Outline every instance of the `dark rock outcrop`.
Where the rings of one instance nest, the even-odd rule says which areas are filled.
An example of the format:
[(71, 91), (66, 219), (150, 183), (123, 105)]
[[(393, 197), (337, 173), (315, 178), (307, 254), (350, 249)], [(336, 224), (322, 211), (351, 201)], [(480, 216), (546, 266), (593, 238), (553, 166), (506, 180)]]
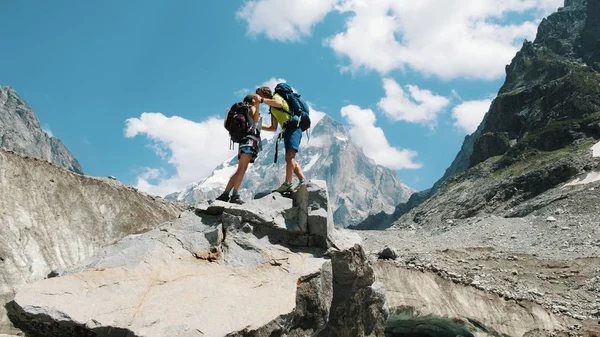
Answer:
[(576, 0), (567, 2), (565, 6), (540, 22), (535, 42), (525, 41), (522, 48), (506, 68), (506, 79), (491, 107), (483, 126), (482, 135), (476, 139), (470, 162), (470, 168), (492, 157), (507, 154), (514, 156), (532, 149), (543, 151), (554, 151), (572, 144), (574, 140), (589, 137), (600, 138), (600, 133), (596, 127), (600, 119), (600, 74), (597, 68), (596, 59), (600, 49), (600, 37), (597, 33), (600, 28), (598, 6), (597, 1)]
[[(567, 0), (564, 7), (541, 21), (536, 38), (533, 42), (527, 41), (506, 68), (506, 80), (475, 133), (466, 137), (461, 150), (442, 178), (429, 189), (412, 195), (407, 203), (399, 205), (391, 216), (382, 213), (367, 219), (353, 228), (360, 229), (386, 229), (402, 216), (414, 210), (409, 217), (419, 223), (429, 214), (445, 213), (441, 218), (468, 217), (483, 211), (511, 214), (511, 208), (579, 175), (593, 170), (597, 165), (590, 155), (589, 149), (600, 136), (600, 76), (598, 61), (600, 50), (600, 14), (598, 0)], [(449, 206), (437, 208), (442, 204)]]
[(39, 120), (33, 111), (21, 97), (10, 87), (0, 87), (0, 148), (13, 151), (23, 155), (30, 156), (41, 160), (45, 160), (79, 174), (83, 174), (82, 167), (72, 154), (58, 138), (52, 137), (45, 133), (40, 126)]
[(360, 244), (343, 251), (333, 252), (332, 257), (333, 279), (333, 299), (329, 319), (329, 323), (319, 337), (365, 336), (384, 336), (384, 325), (380, 322), (386, 322), (388, 315), (385, 300), (385, 290), (383, 284), (375, 281), (375, 275), (373, 269), (367, 262), (366, 254)]

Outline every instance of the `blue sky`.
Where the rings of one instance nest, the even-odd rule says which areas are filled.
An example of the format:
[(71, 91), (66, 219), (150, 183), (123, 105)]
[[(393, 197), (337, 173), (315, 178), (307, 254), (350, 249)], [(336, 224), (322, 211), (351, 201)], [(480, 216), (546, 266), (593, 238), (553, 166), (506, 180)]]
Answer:
[(540, 19), (563, 5), (561, 0), (350, 0), (270, 0), (240, 1), (160, 0), (96, 1), (63, 0), (59, 1), (5, 1), (0, 15), (0, 46), (0, 85), (11, 85), (36, 113), (43, 127), (66, 144), (81, 164), (86, 174), (94, 176), (115, 176), (121, 181), (159, 196), (182, 189), (186, 184), (205, 178), (217, 164), (234, 155), (221, 122), (226, 108), (260, 85), (285, 79), (304, 96), (315, 110), (324, 112), (348, 126), (369, 158), (396, 171), (409, 186), (420, 190), (430, 187), (451, 163), (467, 134), (475, 129), (504, 80), (504, 66), (508, 64), (525, 39), (533, 40)]

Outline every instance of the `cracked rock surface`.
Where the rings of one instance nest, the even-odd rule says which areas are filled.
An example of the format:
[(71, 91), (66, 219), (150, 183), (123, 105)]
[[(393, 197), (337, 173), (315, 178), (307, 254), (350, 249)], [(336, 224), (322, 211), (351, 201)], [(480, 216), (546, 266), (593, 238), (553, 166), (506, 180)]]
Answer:
[[(373, 271), (357, 238), (327, 226), (327, 217), (319, 223), (325, 227), (316, 233), (325, 233), (323, 240), (311, 239), (320, 236), (310, 233), (310, 219), (305, 233), (297, 225), (290, 227), (299, 203), (275, 193), (258, 200), (244, 208), (234, 204), (214, 202), (183, 213), (176, 219), (147, 232), (128, 236), (75, 265), (55, 272), (55, 276), (24, 287), (7, 306), (11, 321), (31, 337), (44, 336), (225, 336), (349, 336), (382, 336), (387, 315), (383, 287), (375, 282)], [(322, 199), (321, 207), (328, 208), (327, 203)], [(329, 242), (329, 247), (321, 247), (323, 242)]]
[(175, 217), (185, 209), (186, 205), (170, 202), (139, 192), (133, 188), (111, 180), (79, 175), (44, 161), (0, 149), (0, 243), (0, 311), (0, 333), (13, 333), (6, 315), (4, 304), (12, 299), (20, 287), (44, 278), (55, 271), (68, 267), (98, 252), (104, 247), (130, 234), (143, 232)]

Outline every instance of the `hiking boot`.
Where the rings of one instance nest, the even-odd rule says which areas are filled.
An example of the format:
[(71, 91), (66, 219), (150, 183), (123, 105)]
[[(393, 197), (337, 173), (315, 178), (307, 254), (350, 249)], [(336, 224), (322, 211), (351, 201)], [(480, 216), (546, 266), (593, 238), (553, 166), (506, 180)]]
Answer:
[(306, 184), (306, 181), (305, 180), (301, 180), (294, 188), (295, 192), (296, 191), (302, 186)]
[(285, 182), (276, 190), (274, 191), (281, 193), (285, 192), (293, 190), (292, 189), (292, 184), (290, 183)]
[(222, 194), (218, 197), (215, 199), (217, 200), (225, 202), (229, 201), (229, 195), (225, 193)]
[(245, 203), (241, 198), (240, 195), (232, 195), (230, 199), (229, 200), (230, 203), (233, 203), (241, 205)]

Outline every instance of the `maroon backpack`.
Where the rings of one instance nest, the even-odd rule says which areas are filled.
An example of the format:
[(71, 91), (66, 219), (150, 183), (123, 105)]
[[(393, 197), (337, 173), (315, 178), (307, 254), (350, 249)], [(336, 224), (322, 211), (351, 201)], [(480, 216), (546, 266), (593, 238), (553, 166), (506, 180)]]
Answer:
[(237, 102), (231, 106), (226, 118), (225, 124), (225, 128), (229, 131), (230, 137), (232, 142), (236, 143), (240, 143), (246, 136), (250, 134), (254, 134), (253, 124), (251, 119), (250, 114), (251, 105), (247, 103), (243, 102)]

